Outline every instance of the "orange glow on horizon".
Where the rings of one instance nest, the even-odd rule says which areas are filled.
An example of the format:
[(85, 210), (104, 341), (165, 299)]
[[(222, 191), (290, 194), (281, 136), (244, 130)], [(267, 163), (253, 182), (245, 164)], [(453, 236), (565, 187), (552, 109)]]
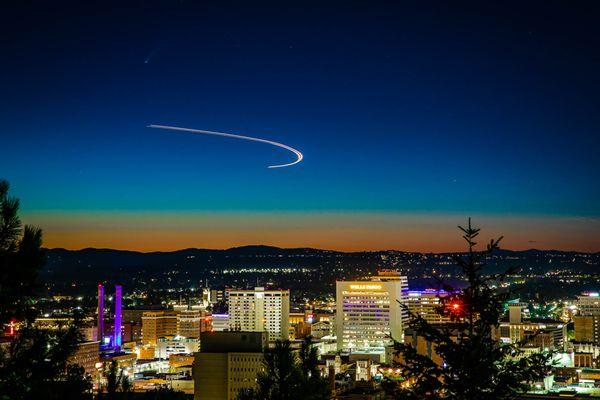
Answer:
[[(168, 251), (186, 248), (205, 248), (220, 249), (248, 245), (269, 245), (281, 247), (309, 247), (345, 251), (382, 250), (390, 249), (425, 252), (463, 251), (465, 247), (457, 225), (466, 223), (466, 217), (454, 215), (415, 215), (387, 213), (225, 213), (161, 213), (157, 212), (141, 213), (106, 212), (102, 213), (29, 213), (24, 216), (24, 222), (40, 226), (44, 232), (44, 247), (76, 249), (89, 247), (122, 249), (142, 251)], [(505, 235), (500, 247), (515, 250), (535, 248), (594, 252), (600, 250), (600, 219), (563, 217), (475, 216), (472, 221), (481, 228), (480, 248), (484, 247), (489, 238)]]

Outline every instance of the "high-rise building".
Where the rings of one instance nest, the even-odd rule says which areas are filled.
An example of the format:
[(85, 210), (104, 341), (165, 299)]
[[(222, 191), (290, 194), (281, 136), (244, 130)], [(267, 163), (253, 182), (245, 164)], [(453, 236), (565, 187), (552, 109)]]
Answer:
[(385, 360), (385, 347), (393, 342), (392, 338), (396, 340), (402, 340), (403, 332), (407, 319), (407, 314), (400, 304), (407, 304), (408, 298), (408, 282), (406, 277), (397, 273), (385, 272), (369, 280), (357, 281), (336, 281), (336, 301), (337, 305), (336, 328), (338, 350), (355, 353), (378, 354), (381, 360)]
[(201, 334), (201, 351), (196, 353), (193, 368), (194, 385), (195, 389), (194, 400), (232, 400), (236, 398), (241, 390), (255, 388), (257, 375), (263, 368), (263, 352), (267, 345), (267, 334), (263, 332), (206, 332)]
[(286, 340), (289, 336), (289, 317), (290, 295), (289, 290), (266, 290), (262, 287), (257, 287), (253, 290), (230, 290), (228, 304), (229, 314), (229, 326), (231, 331), (262, 332), (268, 332), (268, 341), (273, 341), (279, 339)]
[(166, 310), (160, 311), (147, 311), (143, 313), (142, 320), (142, 343), (145, 344), (156, 345), (159, 338), (170, 336), (175, 336), (177, 333), (177, 315), (176, 311)]

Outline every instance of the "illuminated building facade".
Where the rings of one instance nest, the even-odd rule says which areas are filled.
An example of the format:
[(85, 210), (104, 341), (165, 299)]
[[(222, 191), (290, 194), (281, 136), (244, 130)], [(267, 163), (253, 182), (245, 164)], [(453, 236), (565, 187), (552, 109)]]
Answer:
[[(532, 347), (549, 348), (560, 351), (565, 351), (567, 340), (567, 326), (560, 321), (546, 320), (537, 321), (536, 319), (531, 321), (515, 322), (500, 322), (498, 329), (498, 337), (502, 342), (515, 344), (523, 342), (526, 347)], [(548, 338), (552, 340), (545, 340)]]
[(422, 291), (408, 291), (407, 304), (409, 310), (412, 314), (420, 316), (426, 320), (429, 324), (444, 324), (450, 322), (450, 315), (442, 315), (439, 311), (441, 304), (441, 299), (449, 294), (446, 291), (429, 289)]
[(84, 368), (85, 373), (93, 377), (97, 373), (96, 364), (100, 359), (99, 355), (100, 343), (99, 341), (91, 341), (89, 342), (79, 343), (73, 355), (69, 357), (68, 364), (76, 364)]
[(173, 336), (177, 335), (177, 314), (175, 311), (167, 310), (161, 311), (147, 311), (143, 313), (142, 320), (142, 344), (157, 345), (158, 339), (162, 337)]
[(190, 354), (199, 351), (199, 344), (200, 346), (199, 338), (187, 338), (176, 336), (174, 337), (159, 338), (157, 342), (155, 353), (155, 357), (161, 359), (168, 359), (171, 355), (180, 354)]
[(577, 308), (579, 312), (579, 315), (573, 317), (575, 336), (575, 341), (580, 342), (592, 343), (600, 345), (600, 297), (598, 293), (585, 293), (577, 297)]
[(212, 314), (212, 330), (216, 332), (228, 331), (230, 330), (229, 319), (229, 314)]
[(97, 337), (103, 348), (111, 347), (118, 350), (122, 344), (122, 285), (115, 285), (114, 308), (113, 330), (111, 335), (107, 337), (107, 333), (105, 329), (105, 318), (104, 287), (101, 283), (98, 286), (97, 331)]
[(402, 340), (404, 327), (408, 317), (400, 305), (408, 302), (408, 282), (405, 276), (385, 274), (375, 277), (368, 281), (336, 281), (336, 301), (337, 305), (336, 330), (338, 350), (356, 353), (374, 353), (385, 359), (385, 346), (392, 344), (392, 339)]
[(599, 293), (592, 292), (588, 292), (578, 296), (577, 301), (577, 307), (579, 311), (579, 315), (586, 316), (596, 315), (600, 315), (600, 297)]
[(201, 329), (202, 320), (203, 318), (201, 310), (195, 310), (187, 309), (179, 312), (177, 316), (177, 335), (188, 338), (199, 338)]
[(576, 342), (589, 343), (600, 344), (600, 315), (579, 315), (573, 317), (574, 327), (574, 338)]
[(229, 293), (228, 305), (229, 313), (229, 326), (231, 331), (262, 332), (267, 332), (269, 341), (280, 339), (284, 340), (288, 339), (289, 333), (289, 318), (290, 296), (289, 290), (266, 290), (262, 287), (257, 287), (253, 290), (231, 290)]

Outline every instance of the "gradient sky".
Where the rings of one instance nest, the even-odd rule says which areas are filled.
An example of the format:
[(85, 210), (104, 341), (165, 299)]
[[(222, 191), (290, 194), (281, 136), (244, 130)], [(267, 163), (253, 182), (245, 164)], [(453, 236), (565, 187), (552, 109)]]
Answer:
[[(255, 243), (347, 249), (394, 249), (442, 251), (460, 248), (455, 226), (471, 215), (491, 234), (505, 234), (507, 247), (600, 250), (600, 23), (600, 6), (595, 2), (472, 2), (455, 6), (446, 2), (297, 2), (162, 2), (116, 7), (62, 2), (15, 4), (0, 11), (0, 33), (3, 40), (0, 68), (0, 177), (10, 180), (13, 194), (21, 198), (24, 221), (43, 227), (47, 246), (77, 248), (94, 246), (147, 250), (192, 247), (223, 247)], [(275, 170), (265, 166), (294, 160), (288, 152), (263, 144), (148, 129), (147, 124), (163, 124), (257, 136), (285, 143), (302, 151), (306, 159), (297, 166)]]

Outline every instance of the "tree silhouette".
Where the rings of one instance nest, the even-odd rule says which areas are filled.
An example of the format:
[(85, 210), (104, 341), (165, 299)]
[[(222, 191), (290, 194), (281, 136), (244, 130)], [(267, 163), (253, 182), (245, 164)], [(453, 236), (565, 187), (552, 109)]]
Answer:
[(307, 336), (303, 341), (302, 345), (299, 352), (299, 365), (302, 378), (301, 384), (303, 388), (302, 392), (303, 396), (302, 399), (311, 400), (324, 400), (330, 398), (330, 392), (327, 379), (322, 377), (318, 366), (318, 350), (313, 344), (311, 336)]
[[(525, 356), (516, 345), (501, 344), (494, 336), (494, 330), (498, 327), (507, 295), (498, 294), (491, 286), (491, 281), (502, 281), (508, 272), (487, 277), (483, 273), (483, 259), (497, 249), (501, 239), (491, 240), (485, 251), (477, 252), (475, 240), (481, 229), (471, 227), (470, 218), (467, 228), (459, 227), (468, 246), (467, 257), (456, 256), (455, 261), (461, 269), (468, 285), (459, 294), (446, 297), (442, 301), (438, 312), (451, 318), (451, 323), (440, 326), (430, 325), (422, 316), (411, 314), (409, 326), (415, 335), (429, 342), (444, 362), (440, 365), (426, 355), (420, 353), (409, 343), (395, 342), (395, 348), (401, 360), (399, 365), (408, 387), (401, 387), (388, 382), (387, 389), (398, 399), (418, 399), (422, 398), (441, 399), (474, 400), (513, 399), (529, 387), (529, 383), (543, 378), (548, 371), (549, 354), (541, 353)], [(450, 292), (454, 288), (446, 287)]]
[(131, 383), (125, 373), (124, 370), (119, 368), (117, 361), (112, 360), (104, 374), (106, 380), (106, 384), (103, 391), (99, 392), (98, 398), (106, 400), (124, 399), (131, 390)]
[(19, 206), (19, 200), (8, 195), (9, 185), (7, 181), (0, 179), (0, 324), (4, 325), (12, 319), (20, 320), (25, 319), (32, 320), (35, 316), (32, 307), (32, 301), (35, 297), (37, 286), (37, 275), (45, 260), (43, 251), (41, 248), (42, 234), (40, 229), (28, 225), (23, 228), (18, 214)]
[(45, 261), (42, 247), (42, 233), (40, 229), (29, 226), (23, 228), (18, 213), (20, 201), (8, 195), (9, 185), (5, 180), (0, 180), (0, 327), (10, 322), (17, 322), (23, 327), (14, 334), (9, 345), (0, 347), (0, 400), (18, 399), (22, 400), (35, 399), (81, 399), (90, 397), (91, 381), (83, 373), (83, 369), (68, 365), (68, 359), (74, 352), (81, 338), (76, 323), (54, 332), (47, 332), (36, 328), (33, 323), (38, 312), (35, 306), (35, 297), (39, 286), (38, 273)]
[(274, 347), (265, 351), (263, 364), (264, 370), (257, 375), (257, 389), (242, 390), (237, 396), (237, 400), (325, 400), (331, 398), (328, 390), (327, 381), (321, 377), (318, 367), (318, 352), (312, 341), (311, 337), (307, 337), (303, 342), (301, 348), (297, 353), (292, 349), (289, 341), (277, 341)]
[(295, 399), (300, 389), (300, 371), (298, 367), (298, 361), (296, 356), (292, 351), (289, 341), (276, 341), (274, 348), (265, 351), (263, 363), (265, 370), (259, 374), (257, 378), (259, 398), (267, 400), (287, 400)]

